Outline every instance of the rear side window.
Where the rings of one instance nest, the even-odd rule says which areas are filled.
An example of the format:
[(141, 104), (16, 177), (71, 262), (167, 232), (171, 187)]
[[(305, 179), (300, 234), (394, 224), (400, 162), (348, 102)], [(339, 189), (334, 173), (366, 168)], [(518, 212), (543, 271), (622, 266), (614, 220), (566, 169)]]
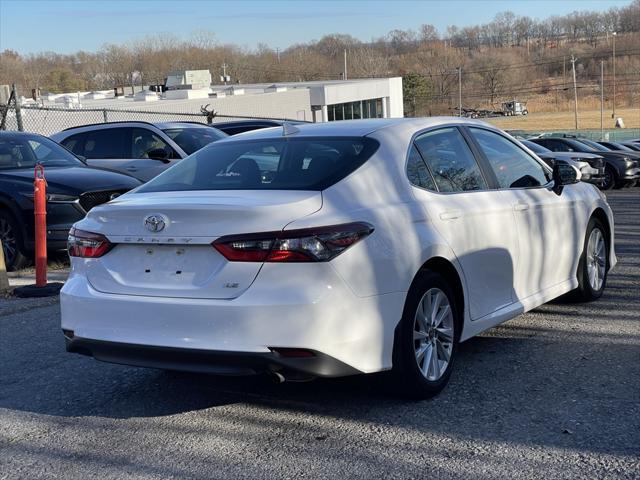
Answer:
[(436, 184), (439, 192), (453, 192), (470, 191), (487, 189), (487, 185), (474, 156), (466, 142), (457, 128), (451, 127), (428, 132), (418, 137), (414, 142), (433, 175)]
[(77, 134), (69, 137), (59, 142), (65, 147), (72, 152), (77, 155), (83, 155), (84, 145), (84, 138), (85, 134)]
[(487, 130), (471, 127), (470, 130), (489, 162), (501, 188), (524, 188), (543, 186), (550, 180), (546, 171), (537, 161), (521, 148), (503, 136)]
[(149, 182), (137, 191), (146, 192), (201, 190), (322, 190), (334, 184), (365, 163), (375, 152), (379, 145), (374, 139), (360, 137), (354, 138), (347, 137), (329, 138), (312, 137), (288, 138), (281, 137), (265, 140), (225, 141), (213, 143), (200, 150)]
[(412, 145), (409, 154), (407, 165), (407, 175), (411, 183), (419, 187), (435, 191), (436, 189), (433, 179), (415, 145)]
[(130, 158), (130, 147), (126, 149), (125, 144), (129, 144), (131, 137), (131, 129), (125, 128), (111, 128), (109, 129), (101, 129), (74, 135), (60, 142), (66, 147), (76, 154), (81, 155), (89, 159), (117, 159)]

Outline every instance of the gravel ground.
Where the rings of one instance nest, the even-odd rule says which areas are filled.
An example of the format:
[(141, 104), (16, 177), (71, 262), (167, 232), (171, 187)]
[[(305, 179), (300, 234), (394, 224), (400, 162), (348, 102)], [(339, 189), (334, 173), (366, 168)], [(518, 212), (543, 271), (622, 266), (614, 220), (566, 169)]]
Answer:
[(261, 378), (225, 378), (171, 373), (112, 365), (65, 353), (59, 326), (59, 310), (55, 300), (0, 300), (0, 478), (308, 478), (565, 478), (640, 478), (640, 188), (608, 194), (616, 214), (619, 263), (601, 300), (591, 304), (548, 304), (464, 343), (451, 383), (441, 395), (429, 401), (405, 402), (383, 392), (384, 375), (275, 385)]

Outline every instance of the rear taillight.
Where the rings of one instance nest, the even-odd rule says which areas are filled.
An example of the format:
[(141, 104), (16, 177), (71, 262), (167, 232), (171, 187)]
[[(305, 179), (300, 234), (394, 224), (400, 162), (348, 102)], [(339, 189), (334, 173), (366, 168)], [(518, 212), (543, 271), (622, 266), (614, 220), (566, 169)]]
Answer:
[(374, 229), (371, 225), (363, 222), (324, 227), (267, 233), (225, 236), (214, 241), (212, 245), (229, 261), (253, 262), (320, 262), (329, 261), (363, 238), (372, 233)]
[(102, 256), (112, 249), (114, 245), (103, 235), (72, 228), (68, 237), (68, 254), (73, 257), (92, 258), (97, 258)]

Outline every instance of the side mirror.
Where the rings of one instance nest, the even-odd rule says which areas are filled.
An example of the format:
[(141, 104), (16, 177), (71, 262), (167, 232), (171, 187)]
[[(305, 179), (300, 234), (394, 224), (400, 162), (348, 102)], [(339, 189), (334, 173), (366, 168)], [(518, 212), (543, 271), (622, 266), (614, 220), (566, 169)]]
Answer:
[(170, 158), (170, 153), (166, 150), (162, 148), (158, 148), (148, 151), (147, 154), (148, 158), (165, 162), (168, 162)]
[(579, 182), (581, 178), (581, 172), (573, 166), (561, 160), (556, 160), (554, 163), (552, 178), (553, 177), (554, 184), (553, 191), (559, 195), (561, 194), (565, 185), (575, 184)]
[(76, 156), (82, 163), (87, 164), (87, 160), (85, 156), (81, 155), (76, 155)]

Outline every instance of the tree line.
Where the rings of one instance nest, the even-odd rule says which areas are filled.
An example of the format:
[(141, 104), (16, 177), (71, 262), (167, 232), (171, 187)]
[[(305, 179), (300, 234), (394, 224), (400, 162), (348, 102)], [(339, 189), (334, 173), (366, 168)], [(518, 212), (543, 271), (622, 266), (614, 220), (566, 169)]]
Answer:
[(394, 30), (372, 41), (364, 42), (345, 34), (327, 35), (316, 41), (292, 45), (280, 52), (263, 43), (252, 49), (220, 43), (212, 31), (194, 31), (187, 40), (168, 34), (159, 34), (125, 44), (106, 44), (97, 52), (79, 51), (70, 55), (47, 52), (24, 55), (8, 49), (0, 53), (0, 84), (16, 83), (27, 97), (33, 88), (52, 93), (108, 89), (120, 86), (162, 84), (170, 71), (188, 69), (209, 69), (216, 83), (224, 63), (233, 83), (262, 83), (340, 79), (343, 75), (343, 59), (346, 50), (349, 79), (403, 75), (407, 115), (442, 113), (456, 105), (459, 74), (463, 82), (465, 106), (492, 106), (508, 97), (529, 98), (540, 95), (555, 95), (557, 102), (568, 96), (568, 60), (573, 53), (578, 57), (576, 71), (581, 88), (589, 89), (589, 95), (598, 81), (601, 60), (606, 61), (607, 83), (611, 81), (613, 32), (616, 32), (616, 65), (621, 100), (632, 103), (640, 81), (640, 0), (635, 0), (624, 8), (614, 7), (602, 12), (580, 11), (538, 20), (504, 11), (487, 24), (463, 27), (451, 26), (441, 33), (433, 25), (424, 24), (417, 30)]

